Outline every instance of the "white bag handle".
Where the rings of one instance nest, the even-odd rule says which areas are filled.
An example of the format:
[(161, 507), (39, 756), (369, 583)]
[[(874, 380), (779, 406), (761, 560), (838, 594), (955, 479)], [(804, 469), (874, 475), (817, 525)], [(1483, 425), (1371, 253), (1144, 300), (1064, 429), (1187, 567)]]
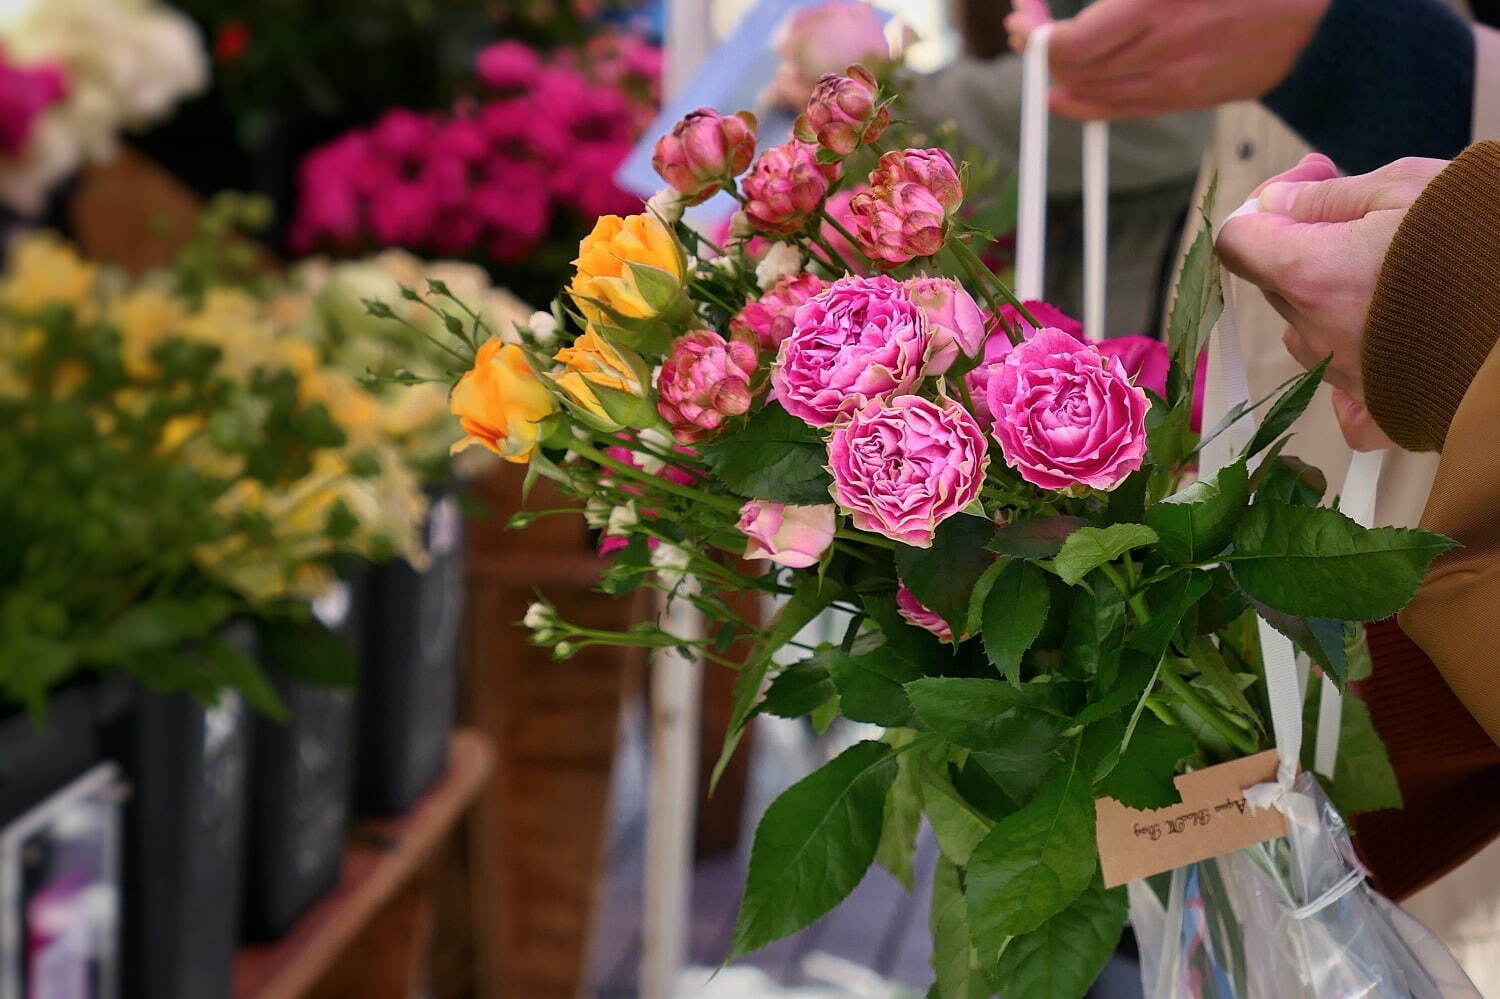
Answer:
[[(1046, 54), (1053, 27), (1051, 22), (1037, 26), (1031, 33), (1023, 57), (1020, 157), (1018, 172), (1018, 198), (1016, 284), (1017, 295), (1021, 300), (1043, 299), (1049, 131), (1047, 96), (1051, 86)], [(1094, 120), (1083, 125), (1084, 281), (1084, 331), (1089, 340), (1101, 340), (1107, 335), (1105, 313), (1108, 188), (1108, 123)]]
[[(1258, 625), (1275, 737), (1280, 759), (1277, 784), (1256, 787), (1248, 799), (1268, 806), (1291, 789), (1300, 757), (1303, 733), (1302, 714), (1305, 674), (1298, 668), (1296, 650), (1291, 641), (1260, 618)], [(1230, 282), (1224, 281), (1224, 309), (1210, 333), (1207, 346), (1209, 357), (1202, 426), (1214, 427), (1234, 406), (1251, 402)], [(1376, 494), (1385, 452), (1355, 452), (1346, 477), (1342, 499), (1343, 513), (1368, 528), (1374, 520)], [(1336, 765), (1343, 699), (1330, 678), (1323, 677), (1315, 753), (1315, 769), (1331, 779)], [(1256, 421), (1251, 413), (1211, 441), (1200, 453), (1200, 477), (1207, 478), (1226, 465), (1250, 441)], [(1259, 209), (1253, 198), (1228, 217), (1233, 218)]]

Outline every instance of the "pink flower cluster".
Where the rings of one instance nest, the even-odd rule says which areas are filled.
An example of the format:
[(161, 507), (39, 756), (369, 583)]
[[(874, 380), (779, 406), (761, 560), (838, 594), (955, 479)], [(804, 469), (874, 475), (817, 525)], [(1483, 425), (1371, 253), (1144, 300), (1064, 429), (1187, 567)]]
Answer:
[(538, 247), (559, 215), (587, 222), (601, 215), (637, 211), (639, 202), (609, 181), (650, 115), (660, 63), (640, 40), (614, 39), (619, 58), (597, 63), (548, 57), (517, 41), (504, 41), (484, 49), (477, 58), (476, 72), (491, 95), (482, 101), (463, 100), (445, 115), (394, 109), (369, 128), (350, 131), (309, 154), (299, 166), (299, 198), (290, 233), (294, 250), (357, 251), (371, 246), (398, 245), (448, 256), (483, 256), (503, 265), (518, 262)]
[(9, 62), (3, 47), (0, 47), (0, 155), (16, 157), (24, 151), (38, 115), (63, 98), (67, 91), (65, 75), (60, 67), (49, 65), (20, 66)]
[(751, 401), (750, 382), (756, 370), (756, 349), (749, 344), (738, 340), (728, 341), (714, 331), (697, 330), (676, 338), (658, 377), (658, 412), (670, 427), (675, 438), (682, 443), (693, 443), (719, 430), (726, 418), (746, 413)]

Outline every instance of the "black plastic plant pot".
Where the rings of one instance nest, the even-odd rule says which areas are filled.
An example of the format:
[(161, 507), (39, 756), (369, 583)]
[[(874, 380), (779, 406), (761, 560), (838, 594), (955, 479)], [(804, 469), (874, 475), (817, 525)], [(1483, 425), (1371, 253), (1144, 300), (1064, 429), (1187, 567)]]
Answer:
[[(133, 790), (126, 812), (125, 842), (123, 982), (125, 999), (197, 999), (230, 995), (234, 957), (238, 945), (242, 864), (248, 781), (251, 709), (239, 694), (228, 690), (211, 706), (187, 694), (163, 694), (140, 689), (127, 712), (105, 730), (107, 751), (120, 763)], [(225, 629), (221, 637), (243, 654), (254, 655), (254, 630), (242, 622)]]
[(369, 587), (370, 609), (360, 681), (359, 701), (357, 805), (362, 813), (383, 816), (406, 813), (445, 770), (455, 715), (464, 599), (463, 522), (458, 503), (451, 491), (434, 495), (425, 531), (432, 564), (422, 573), (401, 559), (373, 568)]
[[(259, 942), (284, 935), (301, 915), (337, 883), (341, 874), (351, 811), (356, 710), (355, 690), (291, 678), (308, 672), (304, 669), (290, 670), (263, 650), (262, 660), (288, 712), (285, 722), (257, 715), (253, 728), (249, 821), (248, 825), (243, 936)], [(334, 592), (316, 605), (318, 617), (333, 630), (354, 641), (363, 617), (363, 580), (336, 583)]]
[(99, 685), (90, 681), (67, 686), (49, 696), (44, 716), (37, 720), (15, 705), (0, 707), (0, 824), (7, 823), (36, 805), (86, 771), (102, 758), (97, 726)]

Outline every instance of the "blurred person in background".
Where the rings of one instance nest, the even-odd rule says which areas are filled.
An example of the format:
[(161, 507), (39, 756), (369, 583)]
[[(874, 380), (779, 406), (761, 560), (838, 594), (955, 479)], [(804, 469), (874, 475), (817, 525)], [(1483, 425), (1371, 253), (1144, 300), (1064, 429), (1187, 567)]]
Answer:
[[(1208, 112), (1194, 111), (1139, 118), (1119, 125), (1111, 133), (1107, 329), (1112, 336), (1155, 330), (1165, 301), (1179, 236), (1189, 211), (1194, 182), (1213, 121)], [(1006, 49), (1002, 20), (1007, 5), (981, 0), (956, 0), (953, 17), (965, 43), (961, 55), (938, 72), (917, 76), (904, 93), (908, 107), (923, 126), (932, 128), (950, 120), (983, 153), (997, 160), (1003, 177), (1018, 164), (1022, 61)], [(1051, 128), (1048, 170), (1049, 203), (1045, 291), (1047, 299), (1075, 316), (1082, 311), (1083, 252), (1081, 127), (1074, 121), (1054, 121)], [(1082, 0), (1058, 0), (1061, 15), (1078, 11)]]
[[(1058, 17), (1049, 49), (1053, 111), (1074, 118), (1119, 120), (1218, 108), (1199, 180), (1200, 192), (1217, 176), (1214, 224), (1220, 223), (1271, 175), (1285, 182), (1329, 180), (1339, 169), (1364, 172), (1406, 155), (1450, 159), (1473, 140), (1500, 136), (1500, 7), (1492, 0), (1379, 0), (1099, 0), (1082, 11), (1049, 8), (1042, 0), (1017, 0), (1006, 24), (1013, 47), (1022, 50), (1034, 26)], [(1449, 751), (1443, 740), (1456, 727), (1474, 734), (1474, 722), (1435, 709), (1436, 699), (1461, 712), (1448, 692), (1436, 690), (1430, 664), (1380, 660), (1366, 693), (1375, 701), (1383, 684), (1407, 706), (1381, 725), (1406, 796), (1405, 813), (1378, 813), (1361, 828), (1367, 848), (1384, 839), (1387, 856), (1405, 856), (1405, 881), (1414, 887), (1442, 877), (1403, 903), (1443, 937), (1485, 994), (1500, 994), (1500, 843), (1473, 853), (1496, 835), (1494, 808), (1463, 822), (1443, 820), (1444, 850), (1426, 850), (1410, 833), (1454, 813), (1461, 797), (1500, 799), (1500, 751), (1481, 733), (1461, 751)], [(1252, 396), (1259, 397), (1301, 368), (1282, 345), (1288, 322), (1239, 277), (1225, 288), (1237, 308)], [(1379, 443), (1346, 395), (1335, 411), (1331, 385), (1298, 424), (1289, 451), (1329, 473), (1329, 496), (1340, 493), (1348, 455), (1341, 416), (1355, 445)], [(1375, 521), (1400, 526), (1417, 525), (1431, 492), (1438, 455), (1393, 449), (1385, 457)], [(1306, 156), (1315, 147), (1328, 157)]]

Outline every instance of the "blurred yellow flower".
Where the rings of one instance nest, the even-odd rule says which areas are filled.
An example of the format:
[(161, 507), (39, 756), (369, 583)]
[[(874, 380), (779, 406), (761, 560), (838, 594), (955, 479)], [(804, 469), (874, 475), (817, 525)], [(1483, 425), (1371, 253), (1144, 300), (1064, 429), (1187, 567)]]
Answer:
[(54, 234), (43, 232), (20, 237), (10, 245), (10, 262), (7, 276), (0, 284), (0, 303), (20, 311), (31, 311), (48, 304), (83, 306), (87, 301), (98, 273), (98, 266), (85, 261), (72, 246)]
[(581, 241), (575, 274), (568, 289), (578, 309), (592, 322), (617, 326), (621, 319), (652, 319), (662, 314), (679, 296), (684, 276), (684, 260), (680, 246), (669, 228), (652, 215), (642, 214), (623, 218), (609, 214), (599, 218), (592, 232)]
[(644, 388), (634, 369), (619, 351), (590, 326), (572, 345), (559, 350), (553, 359), (568, 370), (554, 380), (571, 399), (601, 420), (613, 421), (590, 386), (617, 390), (638, 397), (644, 395)]
[(541, 421), (556, 412), (558, 405), (550, 390), (537, 376), (519, 347), (492, 337), (478, 349), (473, 368), (462, 376), (449, 398), (450, 410), (458, 417), (465, 436), (451, 447), (456, 452), (477, 443), (514, 464), (528, 462), (538, 442)]
[(182, 301), (161, 288), (145, 284), (110, 303), (105, 317), (115, 325), (121, 336), (122, 359), (127, 372), (134, 378), (148, 377), (154, 369), (150, 354), (164, 340), (179, 328), (187, 314)]

